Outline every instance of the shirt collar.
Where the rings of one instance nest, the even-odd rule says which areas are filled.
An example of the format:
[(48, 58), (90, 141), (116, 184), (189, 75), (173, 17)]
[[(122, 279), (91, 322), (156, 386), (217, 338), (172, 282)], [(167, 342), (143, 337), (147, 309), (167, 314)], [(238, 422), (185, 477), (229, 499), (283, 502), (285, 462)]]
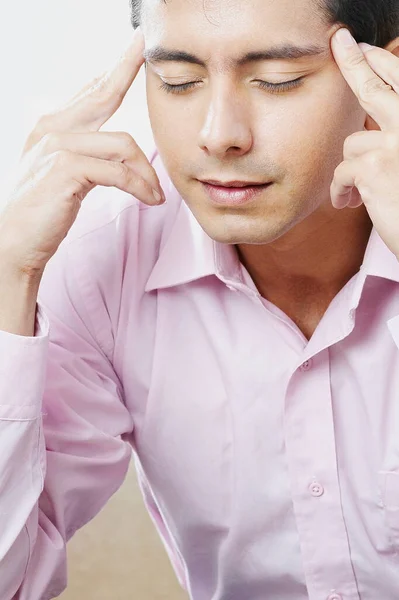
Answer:
[(379, 277), (399, 282), (399, 261), (382, 240), (375, 228), (373, 228), (365, 254), (361, 270), (363, 270), (366, 275)]
[[(216, 242), (206, 234), (184, 201), (180, 197), (180, 203), (175, 220), (165, 244), (163, 246), (145, 287), (146, 292), (185, 284), (212, 275), (216, 276), (225, 283), (234, 282), (244, 284), (243, 272), (235, 246)], [(363, 284), (366, 276), (376, 276), (399, 282), (399, 262), (382, 240), (374, 227), (373, 229), (366, 250), (361, 270), (363, 274)]]
[(218, 243), (211, 239), (202, 228), (184, 201), (180, 200), (180, 205), (168, 238), (163, 246), (145, 287), (146, 292), (184, 284), (212, 275), (216, 276), (227, 284), (230, 280), (243, 282), (240, 262), (236, 248), (232, 245)]

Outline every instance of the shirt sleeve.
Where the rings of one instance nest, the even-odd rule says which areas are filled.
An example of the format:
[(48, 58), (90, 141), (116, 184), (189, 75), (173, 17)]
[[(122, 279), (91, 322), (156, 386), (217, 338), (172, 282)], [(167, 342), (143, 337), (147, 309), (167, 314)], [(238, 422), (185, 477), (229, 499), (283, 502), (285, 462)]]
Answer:
[(66, 544), (73, 534), (96, 515), (125, 480), (132, 454), (131, 446), (120, 437), (133, 432), (132, 418), (123, 401), (122, 388), (108, 355), (98, 341), (91, 324), (104, 317), (104, 309), (95, 314), (97, 298), (93, 295), (88, 308), (81, 292), (87, 282), (74, 280), (74, 269), (68, 254), (68, 245), (60, 248), (46, 268), (39, 295), (35, 337), (27, 338), (0, 332), (1, 377), (0, 388), (0, 600), (48, 600), (61, 594), (67, 584)]

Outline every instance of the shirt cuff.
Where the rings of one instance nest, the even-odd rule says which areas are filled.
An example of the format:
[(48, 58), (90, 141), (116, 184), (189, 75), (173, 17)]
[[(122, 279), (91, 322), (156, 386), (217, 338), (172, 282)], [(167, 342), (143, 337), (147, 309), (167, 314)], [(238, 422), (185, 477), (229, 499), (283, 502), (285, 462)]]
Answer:
[(0, 420), (32, 420), (41, 415), (42, 399), (44, 391), (49, 340), (49, 331), (50, 327), (48, 319), (42, 308), (38, 302), (36, 312), (35, 335), (31, 337), (14, 334), (0, 330)]

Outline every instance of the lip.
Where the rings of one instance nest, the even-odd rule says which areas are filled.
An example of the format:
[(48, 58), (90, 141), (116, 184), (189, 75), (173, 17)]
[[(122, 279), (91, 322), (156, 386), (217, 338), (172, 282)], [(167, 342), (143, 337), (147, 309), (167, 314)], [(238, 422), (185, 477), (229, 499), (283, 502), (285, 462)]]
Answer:
[(202, 183), (206, 183), (217, 187), (236, 188), (241, 188), (245, 187), (266, 185), (266, 182), (260, 182), (244, 181), (236, 180), (224, 182), (216, 180), (202, 180)]
[(208, 196), (212, 202), (217, 205), (232, 206), (239, 206), (247, 204), (255, 199), (269, 187), (273, 184), (272, 183), (249, 185), (242, 182), (230, 182), (237, 185), (228, 187), (219, 183), (215, 185), (205, 181), (201, 181), (202, 184)]

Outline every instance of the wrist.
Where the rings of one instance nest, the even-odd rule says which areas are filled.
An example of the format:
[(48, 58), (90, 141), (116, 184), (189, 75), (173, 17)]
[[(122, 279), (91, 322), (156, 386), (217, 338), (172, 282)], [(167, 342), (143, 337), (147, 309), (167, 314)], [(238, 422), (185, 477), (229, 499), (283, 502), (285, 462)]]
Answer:
[(41, 278), (37, 273), (26, 273), (20, 270), (10, 269), (5, 268), (1, 270), (0, 277), (0, 331), (4, 331), (17, 335), (33, 337), (35, 332), (37, 299)]
[[(39, 261), (37, 256), (34, 260), (32, 250), (24, 247), (23, 241), (21, 241), (21, 233), (15, 230), (15, 227), (7, 226), (0, 218), (0, 263), (7, 279), (11, 278), (14, 283), (23, 287), (35, 289), (38, 288), (44, 271), (45, 266), (41, 256)], [(4, 280), (1, 273), (0, 277)]]

